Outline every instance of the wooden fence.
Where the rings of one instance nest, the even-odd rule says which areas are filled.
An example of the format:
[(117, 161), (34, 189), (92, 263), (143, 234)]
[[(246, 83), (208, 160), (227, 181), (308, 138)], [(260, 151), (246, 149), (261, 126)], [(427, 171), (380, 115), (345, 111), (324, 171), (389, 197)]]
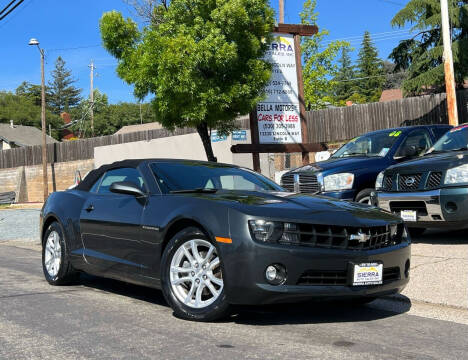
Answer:
[[(178, 129), (173, 132), (163, 129), (158, 129), (131, 133), (105, 136), (80, 140), (49, 144), (47, 146), (47, 155), (49, 163), (63, 162), (90, 159), (94, 158), (94, 147), (118, 144), (140, 141), (148, 141), (154, 139), (178, 135), (190, 134), (197, 131), (194, 129)], [(42, 154), (41, 145), (35, 146), (23, 147), (0, 151), (0, 168), (9, 168), (21, 166), (36, 165), (41, 164), (42, 160)]]
[[(308, 112), (307, 118), (310, 143), (316, 143), (346, 140), (370, 131), (404, 125), (448, 123), (445, 93), (411, 98), (382, 103), (375, 103), (339, 108), (333, 108)], [(89, 159), (94, 158), (94, 147), (140, 141), (145, 141), (170, 136), (187, 134), (197, 132), (193, 129), (177, 129), (174, 133), (163, 129), (154, 130), (100, 137), (52, 144), (48, 144), (48, 163)], [(41, 153), (41, 146), (31, 146), (0, 151), (0, 168), (10, 168), (14, 167), (40, 164), (42, 160)], [(458, 107), (460, 124), (468, 122), (468, 90), (458, 92)], [(240, 128), (249, 128), (248, 117), (243, 117), (239, 123)]]
[[(448, 124), (447, 106), (445, 93), (425, 96), (409, 98), (388, 102), (367, 104), (338, 108), (333, 108), (309, 112), (307, 117), (309, 136), (309, 142), (314, 143), (322, 142), (339, 141), (350, 139), (370, 131), (407, 125), (434, 124)], [(468, 90), (457, 92), (458, 102), (459, 123), (468, 123)]]

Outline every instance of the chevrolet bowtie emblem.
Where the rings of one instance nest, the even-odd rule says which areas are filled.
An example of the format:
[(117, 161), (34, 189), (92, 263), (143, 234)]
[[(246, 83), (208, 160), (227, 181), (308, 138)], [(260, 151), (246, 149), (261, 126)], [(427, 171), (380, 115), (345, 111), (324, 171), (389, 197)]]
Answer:
[(361, 232), (358, 232), (358, 234), (354, 234), (350, 235), (350, 240), (356, 240), (360, 243), (364, 243), (371, 239), (371, 235), (365, 234)]

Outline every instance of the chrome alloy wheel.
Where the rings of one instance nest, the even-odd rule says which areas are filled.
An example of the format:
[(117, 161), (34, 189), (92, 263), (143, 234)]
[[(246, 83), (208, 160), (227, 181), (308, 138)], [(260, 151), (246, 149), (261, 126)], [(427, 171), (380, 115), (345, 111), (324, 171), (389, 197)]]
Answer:
[(367, 197), (364, 197), (358, 201), (358, 202), (362, 204), (366, 204), (370, 205), (371, 201), (370, 200), (370, 196), (365, 196)]
[(195, 239), (185, 242), (180, 246), (172, 257), (170, 269), (170, 280), (172, 291), (179, 301), (192, 308), (200, 309), (208, 306), (218, 299), (223, 289), (223, 282), (220, 261), (215, 247), (208, 241), (199, 239)]
[(56, 277), (59, 271), (61, 263), (62, 251), (60, 243), (60, 237), (57, 231), (52, 231), (49, 235), (46, 242), (44, 258), (44, 264), (47, 271), (50, 277), (52, 278)]

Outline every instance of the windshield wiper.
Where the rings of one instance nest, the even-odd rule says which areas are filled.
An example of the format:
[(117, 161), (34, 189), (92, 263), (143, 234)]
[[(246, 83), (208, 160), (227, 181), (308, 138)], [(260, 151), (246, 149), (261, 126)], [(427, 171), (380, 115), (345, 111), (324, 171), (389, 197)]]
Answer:
[(220, 189), (206, 188), (195, 188), (197, 189), (192, 189), (176, 190), (170, 191), (171, 194), (175, 194), (192, 193), (215, 193)]
[(352, 153), (343, 154), (342, 156), (339, 157), (357, 156), (365, 156), (367, 157), (371, 155), (364, 153), (354, 152)]
[(453, 152), (458, 151), (467, 151), (468, 149), (468, 147), (464, 146), (466, 147), (463, 147), (455, 149), (449, 150)]
[(423, 156), (436, 154), (449, 152), (464, 151), (468, 151), (468, 147), (463, 147), (455, 149), (439, 150), (434, 150), (425, 154)]

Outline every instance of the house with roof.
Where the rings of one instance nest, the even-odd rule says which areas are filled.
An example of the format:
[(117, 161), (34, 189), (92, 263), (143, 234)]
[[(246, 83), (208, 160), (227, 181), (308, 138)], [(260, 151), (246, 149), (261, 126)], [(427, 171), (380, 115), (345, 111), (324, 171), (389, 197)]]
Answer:
[[(0, 123), (0, 150), (5, 150), (18, 147), (22, 147), (38, 145), (42, 145), (42, 134), (41, 130), (31, 126), (15, 125), (11, 119), (10, 124)], [(56, 143), (57, 141), (50, 136), (46, 136), (46, 143)]]

